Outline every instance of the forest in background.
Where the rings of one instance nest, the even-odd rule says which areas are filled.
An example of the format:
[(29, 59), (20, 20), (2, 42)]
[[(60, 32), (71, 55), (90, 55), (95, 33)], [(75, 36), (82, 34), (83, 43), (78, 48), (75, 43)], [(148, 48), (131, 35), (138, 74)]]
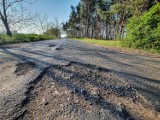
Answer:
[(160, 7), (159, 0), (81, 0), (77, 6), (71, 6), (71, 12), (69, 20), (65, 23), (63, 23), (63, 28), (66, 32), (68, 36), (68, 37), (75, 38), (91, 38), (95, 39), (114, 40), (121, 40), (123, 46), (138, 48), (147, 49), (154, 49), (159, 51), (160, 49), (160, 35), (159, 37), (160, 31)]

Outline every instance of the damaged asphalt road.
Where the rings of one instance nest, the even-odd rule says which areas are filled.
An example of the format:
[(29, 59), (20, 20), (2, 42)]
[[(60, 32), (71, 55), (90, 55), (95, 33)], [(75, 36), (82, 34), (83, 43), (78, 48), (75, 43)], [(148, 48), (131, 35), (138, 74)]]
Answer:
[(30, 120), (34, 119), (43, 120), (135, 120), (159, 120), (160, 118), (160, 56), (150, 55), (145, 55), (123, 51), (103, 48), (94, 46), (90, 44), (80, 42), (67, 39), (63, 39), (59, 40), (53, 40), (28, 43), (23, 43), (4, 46), (0, 48), (0, 120)]

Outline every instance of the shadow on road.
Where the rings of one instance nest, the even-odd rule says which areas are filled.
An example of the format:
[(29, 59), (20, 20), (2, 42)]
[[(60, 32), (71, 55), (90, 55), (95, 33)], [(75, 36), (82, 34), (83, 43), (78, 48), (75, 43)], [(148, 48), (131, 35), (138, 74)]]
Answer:
[[(108, 81), (103, 80), (100, 75), (99, 77), (102, 79), (97, 78), (95, 79), (86, 75), (85, 75), (80, 72), (76, 72), (76, 70), (69, 70), (64, 67), (68, 67), (66, 66), (59, 66), (48, 62), (44, 60), (40, 60), (32, 56), (37, 55), (47, 59), (54, 59), (60, 61), (66, 61), (70, 63), (71, 65), (73, 64), (79, 66), (79, 68), (84, 67), (85, 69), (89, 69), (104, 72), (104, 74), (110, 73), (114, 75), (112, 76), (116, 76), (113, 81), (115, 80), (120, 83), (121, 79), (125, 81), (129, 81), (134, 89), (135, 89), (140, 93), (142, 94), (152, 102), (152, 104), (154, 100), (156, 102), (154, 104), (160, 103), (160, 92), (159, 94), (160, 88), (155, 87), (160, 85), (160, 81), (155, 79), (148, 78), (143, 76), (137, 75), (128, 71), (126, 68), (131, 69), (134, 65), (139, 64), (133, 61), (142, 61), (144, 60), (150, 63), (154, 63), (159, 64), (160, 62), (155, 60), (148, 60), (144, 57), (141, 57), (138, 55), (133, 56), (126, 53), (115, 52), (107, 50), (107, 54), (106, 51), (101, 50), (97, 50), (93, 51), (93, 49), (89, 49), (81, 47), (77, 47), (73, 49), (83, 52), (84, 52), (84, 56), (88, 56), (86, 55), (89, 54), (89, 56), (100, 58), (107, 61), (112, 64), (116, 64), (120, 66), (124, 66), (124, 70), (122, 71), (114, 69), (106, 68), (95, 65), (93, 65), (75, 61), (70, 58), (60, 56), (52, 54), (46, 53), (43, 51), (35, 51), (24, 48), (15, 50), (21, 52), (19, 53), (14, 53), (13, 54), (12, 49), (4, 48), (2, 49), (2, 53), (11, 55), (15, 57), (21, 61), (31, 61), (39, 65), (47, 65), (51, 67), (55, 70), (57, 70), (64, 73), (74, 74), (75, 76), (74, 77), (82, 78), (82, 83), (84, 84), (89, 84), (97, 88), (105, 90), (110, 90), (115, 96), (120, 97), (132, 97), (136, 96), (136, 95), (135, 91), (127, 87), (125, 87), (116, 83), (110, 84), (112, 83), (105, 83)], [(87, 89), (85, 89), (83, 85), (79, 86), (81, 83), (78, 83), (78, 81), (72, 81), (70, 77), (69, 81), (60, 76), (62, 75), (60, 73), (58, 77), (55, 77), (55, 75), (54, 71), (50, 71), (50, 69), (47, 70), (48, 77), (49, 75), (54, 81), (55, 82), (64, 87), (65, 87), (70, 90), (73, 91), (84, 99), (89, 101), (93, 104), (99, 107), (110, 111), (111, 114), (117, 115), (117, 106), (100, 96), (96, 97), (91, 94)], [(123, 119), (135, 119), (126, 111), (122, 111), (126, 114), (122, 114), (119, 116)], [(132, 62), (126, 62), (115, 59), (114, 60), (114, 56), (118, 57), (121, 59), (129, 60)], [(24, 51), (27, 56), (20, 53), (23, 53)], [(76, 59), (80, 59), (77, 61), (83, 61), (79, 58)], [(30, 57), (29, 54), (33, 54)], [(82, 90), (84, 90), (84, 93), (82, 93)], [(67, 45), (68, 49), (70, 48)], [(115, 79), (118, 78), (120, 79)], [(74, 91), (76, 90), (77, 92)]]

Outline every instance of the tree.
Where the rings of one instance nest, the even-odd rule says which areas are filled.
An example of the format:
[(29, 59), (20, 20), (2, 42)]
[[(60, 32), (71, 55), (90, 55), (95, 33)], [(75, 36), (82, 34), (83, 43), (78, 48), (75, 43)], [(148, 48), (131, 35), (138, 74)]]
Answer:
[(44, 28), (45, 32), (42, 33), (45, 35), (47, 35), (52, 36), (58, 38), (60, 37), (61, 33), (61, 28), (59, 24), (59, 22), (57, 18), (55, 18), (53, 22), (48, 22), (51, 24), (45, 24), (47, 25), (46, 29), (47, 27), (46, 31)]
[(51, 36), (58, 38), (60, 37), (60, 29), (52, 27), (50, 28), (45, 32), (42, 34), (46, 35)]
[(80, 23), (79, 25), (79, 20), (76, 8), (73, 6), (71, 6), (71, 12), (68, 22), (65, 22), (67, 23), (62, 26), (64, 26), (63, 29), (64, 27), (69, 36), (76, 37), (77, 37), (79, 29), (80, 25), (79, 27)]
[(79, 4), (76, 7), (72, 6), (71, 9), (71, 13), (68, 21), (64, 24), (63, 25), (64, 30), (66, 30), (69, 37), (83, 37), (101, 39), (121, 39), (121, 40), (125, 37), (126, 33), (126, 25), (129, 19), (133, 16), (138, 16), (136, 17), (142, 16), (145, 12), (149, 11), (147, 10), (159, 1), (160, 0), (80, 0)]
[(133, 16), (129, 21), (127, 25), (127, 35), (126, 39), (122, 41), (122, 42), (124, 46), (137, 48), (144, 49), (151, 49), (160, 50), (160, 16), (160, 3), (158, 3), (151, 8), (150, 8), (148, 12), (147, 11), (144, 15), (137, 17), (138, 16)]
[(43, 34), (45, 32), (53, 26), (53, 22), (48, 20), (48, 19), (47, 15), (38, 14), (37, 12), (35, 19), (34, 23), (33, 23), (35, 27), (39, 32), (41, 34)]
[[(24, 10), (25, 12), (23, 5), (22, 7), (22, 2), (27, 1), (25, 0), (1, 0), (0, 3), (0, 19), (2, 22), (7, 32), (7, 35), (12, 36), (11, 27), (11, 26), (16, 25), (22, 23), (24, 24), (24, 22), (26, 23), (31, 19), (30, 12), (29, 14), (25, 16), (24, 14)], [(28, 2), (33, 2), (33, 0), (28, 0)]]

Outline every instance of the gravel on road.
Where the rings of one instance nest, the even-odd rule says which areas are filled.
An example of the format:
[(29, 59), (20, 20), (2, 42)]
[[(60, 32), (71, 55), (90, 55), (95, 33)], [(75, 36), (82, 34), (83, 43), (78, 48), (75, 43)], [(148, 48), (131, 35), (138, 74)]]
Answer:
[(25, 43), (16, 44), (4, 46), (0, 48), (0, 120), (30, 120), (34, 119), (43, 120), (135, 120), (159, 120), (160, 118), (160, 56), (136, 53), (99, 47), (78, 41), (66, 39), (59, 40), (53, 40)]

